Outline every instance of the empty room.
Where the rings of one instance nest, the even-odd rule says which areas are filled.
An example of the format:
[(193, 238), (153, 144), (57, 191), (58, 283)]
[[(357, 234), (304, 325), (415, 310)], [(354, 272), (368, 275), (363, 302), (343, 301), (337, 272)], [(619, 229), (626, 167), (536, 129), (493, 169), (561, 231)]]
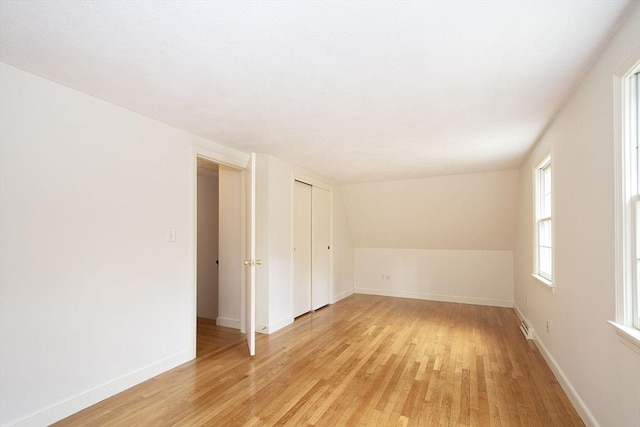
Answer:
[(638, 427), (640, 423), (640, 15), (639, 0), (226, 1), (0, 0), (0, 426), (304, 426), (543, 426)]

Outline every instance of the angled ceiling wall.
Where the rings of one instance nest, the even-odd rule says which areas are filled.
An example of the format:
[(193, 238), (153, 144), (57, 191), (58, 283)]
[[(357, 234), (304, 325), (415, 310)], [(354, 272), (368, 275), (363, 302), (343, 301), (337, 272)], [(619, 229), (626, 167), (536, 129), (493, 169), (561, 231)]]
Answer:
[(380, 248), (444, 249), (496, 250), (510, 250), (514, 249), (518, 174), (516, 170), (395, 181), (348, 184), (342, 186), (351, 231), (355, 247)]

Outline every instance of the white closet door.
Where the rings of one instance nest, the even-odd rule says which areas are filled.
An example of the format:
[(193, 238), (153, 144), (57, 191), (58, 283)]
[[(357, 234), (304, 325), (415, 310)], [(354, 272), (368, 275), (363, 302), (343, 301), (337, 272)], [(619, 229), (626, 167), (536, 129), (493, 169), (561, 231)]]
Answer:
[(330, 191), (314, 186), (312, 189), (312, 252), (312, 277), (311, 281), (312, 287), (312, 309), (315, 310), (330, 303)]
[(311, 253), (312, 243), (312, 226), (311, 222), (312, 214), (312, 186), (296, 181), (294, 183), (294, 250), (293, 254), (294, 270), (293, 297), (293, 316), (296, 317), (311, 310), (311, 270), (312, 257)]

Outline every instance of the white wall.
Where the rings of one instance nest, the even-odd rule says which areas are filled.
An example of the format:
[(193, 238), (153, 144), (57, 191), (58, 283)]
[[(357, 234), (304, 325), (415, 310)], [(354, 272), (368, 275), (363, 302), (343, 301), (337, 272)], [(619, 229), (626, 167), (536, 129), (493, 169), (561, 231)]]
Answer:
[[(195, 313), (192, 228), (195, 167), (192, 163), (191, 145), (198, 145), (236, 159), (245, 155), (0, 63), (0, 315), (0, 425), (10, 424), (22, 419), (39, 426), (50, 423), (147, 378), (194, 357)], [(168, 228), (176, 228), (176, 242), (167, 242)]]
[(363, 183), (342, 185), (351, 233), (356, 247), (383, 248), (450, 249), (513, 250), (515, 234), (515, 220), (518, 171), (501, 171), (497, 172), (457, 175), (396, 181)]
[(269, 204), (268, 213), (269, 221), (268, 225), (269, 235), (268, 249), (269, 253), (269, 332), (277, 330), (292, 322), (292, 269), (293, 255), (292, 251), (293, 227), (293, 183), (292, 166), (274, 157), (269, 158)]
[(332, 228), (333, 232), (332, 241), (332, 269), (333, 273), (332, 284), (332, 304), (354, 293), (355, 282), (354, 279), (355, 270), (354, 257), (354, 247), (350, 230), (341, 186), (334, 186), (332, 192)]
[(197, 316), (215, 320), (218, 316), (218, 267), (216, 263), (218, 256), (218, 200), (219, 196), (218, 183), (218, 173), (207, 169), (198, 168), (197, 197)]
[[(515, 255), (515, 303), (520, 312), (533, 324), (539, 346), (588, 425), (635, 427), (640, 425), (640, 356), (622, 343), (606, 321), (615, 319), (614, 256), (614, 241), (613, 76), (619, 65), (640, 47), (640, 11), (637, 7), (585, 77), (581, 84), (521, 167), (520, 174), (517, 233), (517, 245)], [(548, 152), (552, 152), (554, 235), (554, 275), (555, 293), (532, 278), (533, 264), (533, 192), (532, 169)], [(550, 330), (546, 332), (546, 321), (550, 321)]]
[(217, 325), (240, 329), (241, 323), (241, 293), (244, 255), (242, 253), (242, 197), (243, 193), (241, 172), (219, 165), (219, 290), (218, 294), (219, 298)]
[(513, 307), (513, 251), (411, 249), (381, 248), (356, 248), (355, 253), (355, 293), (361, 293), (451, 302), (458, 302), (492, 306)]
[(518, 171), (505, 171), (383, 182), (351, 184), (342, 186), (355, 252), (355, 292), (488, 305), (511, 306), (513, 302), (513, 250), (515, 242), (515, 230)]

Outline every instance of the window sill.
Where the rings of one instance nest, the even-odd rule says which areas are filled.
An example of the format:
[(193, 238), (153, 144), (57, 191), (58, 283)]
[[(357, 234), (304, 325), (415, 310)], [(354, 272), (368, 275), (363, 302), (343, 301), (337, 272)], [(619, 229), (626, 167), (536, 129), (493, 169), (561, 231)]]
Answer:
[(635, 351), (640, 354), (640, 330), (627, 326), (612, 321), (608, 321), (614, 328), (621, 341)]
[(555, 287), (552, 282), (545, 278), (541, 276), (534, 273), (532, 276), (534, 278), (546, 287), (554, 291)]

